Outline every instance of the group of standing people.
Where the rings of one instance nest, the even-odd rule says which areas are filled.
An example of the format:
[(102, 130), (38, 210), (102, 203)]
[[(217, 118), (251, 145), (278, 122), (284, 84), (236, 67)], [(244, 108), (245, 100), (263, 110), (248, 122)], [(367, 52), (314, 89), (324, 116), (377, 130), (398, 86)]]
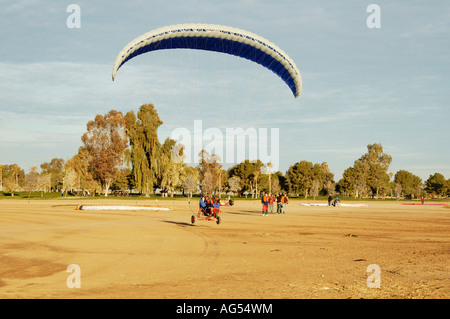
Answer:
[(262, 215), (267, 217), (269, 213), (272, 214), (274, 213), (274, 205), (276, 201), (277, 207), (276, 213), (279, 214), (286, 213), (286, 208), (289, 201), (288, 197), (285, 192), (284, 194), (280, 193), (277, 195), (264, 193), (261, 200), (262, 206)]

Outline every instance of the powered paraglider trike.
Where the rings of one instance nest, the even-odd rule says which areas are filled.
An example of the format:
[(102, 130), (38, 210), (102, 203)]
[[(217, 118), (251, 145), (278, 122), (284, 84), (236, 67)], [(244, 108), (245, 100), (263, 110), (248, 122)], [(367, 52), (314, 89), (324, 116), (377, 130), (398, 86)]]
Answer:
[(193, 224), (197, 221), (214, 221), (219, 225), (221, 221), (221, 217), (220, 215), (221, 211), (220, 206), (231, 206), (235, 203), (231, 199), (226, 202), (222, 204), (218, 198), (211, 198), (202, 196), (199, 203), (199, 208), (198, 213), (191, 216), (191, 223)]

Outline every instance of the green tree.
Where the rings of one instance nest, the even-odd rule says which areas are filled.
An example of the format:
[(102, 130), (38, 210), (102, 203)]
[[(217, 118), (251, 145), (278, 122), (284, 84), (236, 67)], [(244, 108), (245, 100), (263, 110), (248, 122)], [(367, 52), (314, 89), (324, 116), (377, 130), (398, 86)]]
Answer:
[[(401, 191), (404, 197), (405, 196), (409, 196), (413, 198), (416, 194), (417, 190), (417, 188), (422, 182), (421, 178), (408, 171), (404, 170), (400, 170), (395, 174), (394, 178), (394, 182), (399, 184), (401, 187)], [(398, 187), (397, 190), (399, 190)]]
[[(339, 193), (344, 194), (347, 196), (349, 196), (354, 193), (355, 189), (355, 180), (356, 180), (355, 176), (355, 172), (353, 167), (350, 167), (343, 171), (342, 177), (339, 181), (337, 185), (337, 190), (338, 188)], [(356, 193), (355, 196), (356, 198)]]
[(288, 192), (289, 190), (289, 182), (286, 175), (279, 171), (278, 171), (273, 175), (276, 175), (278, 180), (278, 192)]
[(313, 166), (312, 162), (304, 161), (300, 161), (289, 167), (286, 176), (289, 182), (289, 188), (291, 193), (298, 194), (303, 194), (306, 199), (312, 186), (312, 184), (314, 179), (314, 175)]
[(130, 145), (130, 149), (128, 158), (132, 165), (132, 174), (135, 186), (140, 192), (144, 192), (148, 196), (156, 180), (156, 172), (157, 150), (161, 147), (158, 139), (157, 130), (162, 123), (153, 104), (144, 104), (138, 110), (137, 117), (133, 111), (128, 112), (125, 116), (125, 126)]
[(182, 150), (177, 147), (176, 141), (166, 137), (165, 141), (157, 151), (156, 158), (156, 182), (158, 187), (165, 191), (170, 191), (172, 197), (175, 191), (181, 184), (181, 177), (184, 165), (183, 161), (174, 161), (174, 152), (182, 152)]
[(429, 177), (425, 183), (427, 192), (435, 196), (442, 196), (447, 194), (447, 181), (443, 175), (439, 173), (435, 173), (435, 174), (429, 176)]
[(118, 171), (116, 179), (113, 183), (111, 189), (114, 190), (126, 191), (131, 189), (131, 176), (132, 174), (131, 169), (127, 168), (122, 168)]
[(335, 186), (334, 175), (330, 170), (327, 162), (323, 162), (321, 165), (321, 175), (322, 187), (324, 195), (333, 194), (335, 190)]
[(45, 162), (40, 165), (41, 171), (41, 173), (46, 174), (50, 174), (51, 178), (51, 188), (55, 191), (61, 190), (63, 188), (64, 168), (65, 163), (64, 159), (60, 158), (54, 158), (49, 162)]
[(365, 178), (367, 186), (372, 190), (372, 196), (378, 197), (380, 193), (386, 193), (389, 188), (389, 183), (390, 179), (389, 175), (387, 171), (393, 158), (389, 155), (383, 152), (383, 147), (379, 144), (367, 144), (368, 153), (364, 154), (357, 162), (361, 163), (361, 168), (360, 170)]
[(447, 197), (450, 197), (450, 177), (447, 181), (446, 186), (447, 184)]
[(15, 192), (21, 191), (25, 185), (25, 174), (24, 170), (20, 168), (17, 164), (12, 164), (8, 165), (2, 165), (2, 172), (1, 176), (2, 178), (2, 187), (4, 192), (9, 193), (13, 196)]
[(355, 161), (354, 166), (346, 169), (343, 174), (343, 178), (339, 182), (339, 192), (349, 195), (353, 194), (355, 198), (361, 197), (366, 195), (369, 189), (367, 185), (368, 167), (367, 165), (360, 161)]
[(372, 192), (372, 196), (379, 197), (380, 193), (385, 194), (389, 191), (389, 185), (390, 177), (382, 166), (378, 165), (374, 165), (369, 167), (369, 173), (367, 177), (367, 184), (370, 188)]
[(101, 191), (101, 186), (98, 181), (94, 180), (94, 172), (93, 167), (90, 166), (90, 155), (86, 148), (80, 147), (77, 154), (72, 157), (71, 159), (67, 160), (64, 166), (65, 171), (66, 175), (69, 170), (73, 170), (75, 172), (77, 180), (75, 189), (81, 190), (88, 191), (93, 194)]
[(240, 193), (251, 192), (253, 198), (255, 194), (256, 188), (256, 184), (261, 175), (260, 172), (264, 165), (260, 160), (252, 161), (248, 160), (244, 160), (244, 161), (240, 163), (235, 165), (228, 170), (228, 178), (235, 176), (240, 177), (240, 186), (241, 188)]

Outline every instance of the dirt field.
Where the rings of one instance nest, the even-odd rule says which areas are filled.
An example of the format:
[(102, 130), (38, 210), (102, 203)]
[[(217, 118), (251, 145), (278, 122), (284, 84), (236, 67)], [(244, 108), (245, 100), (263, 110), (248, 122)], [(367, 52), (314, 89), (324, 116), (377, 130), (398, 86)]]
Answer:
[[(366, 202), (370, 207), (300, 207), (300, 201), (290, 201), (286, 214), (261, 217), (259, 201), (237, 201), (234, 206), (222, 208), (222, 223), (199, 221), (193, 226), (189, 218), (197, 208), (196, 202), (189, 206), (186, 201), (122, 201), (111, 199), (90, 201), (86, 200), (0, 200), (0, 298), (238, 298), (289, 298), (449, 298), (450, 209), (439, 206), (408, 206), (395, 202)], [(75, 205), (89, 204), (157, 205), (172, 208), (172, 211), (76, 211)], [(79, 265), (81, 288), (68, 288), (66, 281), (71, 274), (66, 270), (70, 264)], [(373, 274), (366, 269), (373, 264), (378, 265), (380, 270), (380, 288), (368, 288), (367, 279)]]

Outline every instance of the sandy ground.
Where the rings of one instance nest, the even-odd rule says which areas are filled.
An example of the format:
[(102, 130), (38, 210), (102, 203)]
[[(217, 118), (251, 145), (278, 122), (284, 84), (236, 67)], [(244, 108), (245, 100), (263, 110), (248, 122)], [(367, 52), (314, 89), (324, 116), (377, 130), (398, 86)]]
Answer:
[[(197, 202), (190, 205), (186, 201), (160, 200), (157, 205), (172, 208), (172, 211), (75, 211), (76, 204), (156, 205), (155, 201), (120, 201), (112, 198), (103, 200), (0, 200), (0, 298), (222, 298), (256, 299), (265, 298), (311, 299), (316, 298), (445, 298), (449, 298), (450, 209), (439, 206), (406, 206), (396, 202), (366, 202), (370, 207), (300, 207), (300, 201), (290, 201), (286, 214), (261, 217), (259, 201), (237, 201), (233, 207), (223, 207), (221, 224), (199, 220), (194, 226), (190, 222), (190, 216), (197, 211)], [(79, 265), (81, 288), (68, 288), (66, 279), (73, 274), (66, 269), (71, 264)], [(374, 264), (379, 266), (380, 288), (368, 288), (367, 278), (373, 274), (367, 267)]]

